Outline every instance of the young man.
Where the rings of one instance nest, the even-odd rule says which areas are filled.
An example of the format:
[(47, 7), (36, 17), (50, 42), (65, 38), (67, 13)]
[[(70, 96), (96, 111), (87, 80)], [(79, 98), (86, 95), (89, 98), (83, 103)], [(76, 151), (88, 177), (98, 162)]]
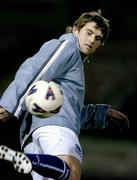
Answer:
[[(103, 45), (109, 34), (109, 25), (108, 20), (103, 17), (100, 12), (93, 11), (82, 14), (74, 23), (73, 26), (72, 33), (64, 34), (58, 39), (54, 39), (46, 42), (34, 56), (27, 59), (21, 66), (17, 72), (15, 78), (6, 90), (0, 100), (0, 121), (3, 122), (7, 121), (12, 115), (23, 121), (20, 130), (20, 137), (22, 152), (17, 152), (3, 145), (0, 146), (0, 158), (7, 160), (12, 162), (16, 170), (21, 173), (31, 173), (34, 180), (58, 179), (59, 180), (80, 180), (81, 175), (82, 155), (82, 151), (78, 137), (81, 128), (86, 128), (90, 126), (93, 128), (103, 128), (107, 127), (108, 121), (114, 120), (121, 124), (124, 123), (127, 127), (129, 126), (128, 119), (124, 114), (116, 110), (111, 109), (110, 105), (102, 104), (90, 104), (86, 106), (84, 104), (85, 86), (83, 66), (89, 56), (95, 52), (99, 47)], [(29, 86), (35, 81), (40, 79), (46, 80), (48, 81), (53, 80), (60, 84), (61, 87), (64, 94), (64, 103), (58, 114), (46, 119), (33, 116), (30, 118), (31, 115), (27, 112), (24, 102), (24, 96)]]

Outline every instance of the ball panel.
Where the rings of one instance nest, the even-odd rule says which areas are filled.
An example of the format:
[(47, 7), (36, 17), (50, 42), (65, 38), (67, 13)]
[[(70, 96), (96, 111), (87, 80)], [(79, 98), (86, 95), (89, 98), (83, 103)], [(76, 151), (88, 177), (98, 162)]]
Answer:
[(59, 111), (63, 103), (64, 97), (63, 99), (63, 94), (59, 86), (56, 82), (52, 81), (47, 82), (47, 81), (40, 80), (35, 82), (30, 86), (30, 87), (27, 94), (25, 98), (25, 103), (27, 108), (30, 113), (36, 116), (43, 117), (51, 116), (57, 114)]

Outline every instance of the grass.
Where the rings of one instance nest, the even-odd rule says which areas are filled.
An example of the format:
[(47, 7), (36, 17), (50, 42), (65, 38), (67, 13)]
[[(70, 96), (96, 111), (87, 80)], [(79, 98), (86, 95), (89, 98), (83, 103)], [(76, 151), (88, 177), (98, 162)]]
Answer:
[(81, 136), (80, 139), (82, 145), (84, 150), (83, 169), (83, 176), (86, 177), (94, 177), (98, 179), (137, 179), (137, 168), (136, 170), (137, 164), (137, 143), (136, 141), (128, 140), (105, 138), (97, 137), (85, 136)]

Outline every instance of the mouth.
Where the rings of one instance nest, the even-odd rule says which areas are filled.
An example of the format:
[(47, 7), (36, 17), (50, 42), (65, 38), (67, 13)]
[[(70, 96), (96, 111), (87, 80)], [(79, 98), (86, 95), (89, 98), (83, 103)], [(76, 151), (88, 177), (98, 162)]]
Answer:
[(86, 48), (90, 50), (92, 49), (92, 46), (87, 44), (85, 44)]

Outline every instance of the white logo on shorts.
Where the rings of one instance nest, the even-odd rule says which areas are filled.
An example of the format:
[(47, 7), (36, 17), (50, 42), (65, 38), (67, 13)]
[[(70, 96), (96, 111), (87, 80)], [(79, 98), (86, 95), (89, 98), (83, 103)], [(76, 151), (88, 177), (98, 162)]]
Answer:
[(81, 158), (82, 156), (82, 151), (81, 147), (77, 144), (75, 144), (75, 151)]

